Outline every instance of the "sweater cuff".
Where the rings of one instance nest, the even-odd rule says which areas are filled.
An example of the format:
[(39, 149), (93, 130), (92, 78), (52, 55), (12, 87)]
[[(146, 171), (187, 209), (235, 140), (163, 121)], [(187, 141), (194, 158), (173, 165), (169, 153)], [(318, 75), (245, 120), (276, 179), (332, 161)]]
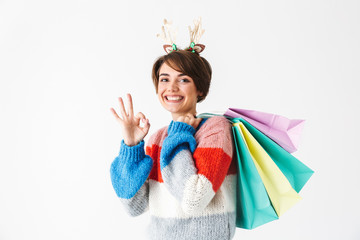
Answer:
[(136, 162), (137, 162), (145, 158), (144, 141), (143, 139), (141, 142), (134, 146), (129, 146), (124, 143), (124, 139), (123, 141), (122, 139), (121, 144), (119, 155), (121, 155), (127, 158), (128, 159), (132, 159)]
[(185, 133), (183, 132), (188, 133), (192, 135), (194, 135), (196, 131), (192, 126), (186, 123), (174, 121), (172, 121), (169, 126), (168, 129), (168, 135), (172, 135), (180, 132)]

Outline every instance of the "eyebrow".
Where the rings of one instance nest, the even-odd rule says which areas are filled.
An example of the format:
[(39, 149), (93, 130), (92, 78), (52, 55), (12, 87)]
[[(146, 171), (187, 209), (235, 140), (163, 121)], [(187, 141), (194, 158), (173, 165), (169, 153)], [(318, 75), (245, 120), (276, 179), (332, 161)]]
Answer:
[[(161, 73), (159, 76), (159, 77), (162, 76), (171, 76), (167, 73)], [(182, 73), (178, 75), (178, 77), (181, 76), (186, 76), (188, 75)]]

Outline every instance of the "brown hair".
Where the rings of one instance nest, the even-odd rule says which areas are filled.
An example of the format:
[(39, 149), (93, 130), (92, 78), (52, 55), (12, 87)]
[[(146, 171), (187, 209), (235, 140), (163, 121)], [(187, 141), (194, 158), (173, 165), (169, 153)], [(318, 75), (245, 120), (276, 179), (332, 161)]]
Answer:
[(163, 63), (165, 63), (169, 66), (175, 70), (183, 73), (192, 78), (197, 90), (202, 93), (202, 96), (199, 96), (197, 102), (200, 102), (205, 99), (209, 91), (211, 79), (212, 71), (211, 67), (208, 61), (197, 53), (192, 52), (184, 50), (179, 50), (177, 51), (173, 51), (168, 54), (162, 56), (158, 58), (155, 62), (153, 66), (152, 73), (152, 77), (155, 88), (157, 93), (158, 89), (159, 77), (159, 71)]

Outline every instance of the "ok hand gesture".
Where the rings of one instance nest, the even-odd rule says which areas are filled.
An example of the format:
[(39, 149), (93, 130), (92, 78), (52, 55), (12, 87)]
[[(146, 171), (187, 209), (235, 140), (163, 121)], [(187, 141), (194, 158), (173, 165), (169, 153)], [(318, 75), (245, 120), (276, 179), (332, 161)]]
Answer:
[[(120, 108), (121, 118), (113, 108), (110, 109), (114, 116), (116, 120), (120, 123), (123, 136), (125, 144), (129, 146), (134, 146), (141, 142), (148, 133), (150, 126), (149, 120), (145, 118), (144, 114), (140, 112), (134, 116), (132, 99), (130, 94), (127, 94), (128, 104), (128, 113), (126, 112), (123, 101), (121, 97), (119, 97)], [(142, 128), (140, 125), (140, 120), (144, 125)]]

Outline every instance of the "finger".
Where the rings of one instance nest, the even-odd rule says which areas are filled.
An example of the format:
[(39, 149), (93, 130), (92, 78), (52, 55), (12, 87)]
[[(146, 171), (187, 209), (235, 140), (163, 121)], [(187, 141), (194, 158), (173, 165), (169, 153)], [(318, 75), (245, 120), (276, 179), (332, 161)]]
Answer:
[(190, 124), (191, 125), (193, 125), (195, 121), (195, 120), (194, 116), (190, 113), (189, 113), (185, 116), (187, 117)]
[(133, 104), (131, 95), (129, 93), (127, 94), (128, 102), (128, 107), (129, 113), (129, 117), (132, 117), (133, 115)]
[(141, 112), (138, 112), (135, 117), (141, 119), (146, 119), (145, 115)]
[(116, 120), (121, 121), (123, 120), (118, 116), (118, 115), (114, 109), (115, 108), (110, 108), (110, 110), (116, 119)]
[(144, 133), (147, 134), (150, 128), (150, 126), (149, 119), (146, 119), (145, 122), (143, 129)]
[(192, 126), (194, 125), (195, 121), (194, 119), (189, 116), (187, 116), (188, 124)]
[(139, 125), (139, 123), (141, 119), (145, 120), (146, 118), (144, 114), (140, 112), (136, 114), (135, 119), (137, 125)]
[(192, 120), (195, 119), (194, 115), (193, 115), (190, 113), (189, 113), (185, 116)]
[(202, 120), (202, 118), (196, 118), (196, 122), (198, 126)]
[(120, 111), (123, 118), (123, 119), (128, 117), (128, 116), (125, 109), (123, 101), (121, 97), (119, 97), (119, 101), (120, 105), (119, 103), (120, 107)]

